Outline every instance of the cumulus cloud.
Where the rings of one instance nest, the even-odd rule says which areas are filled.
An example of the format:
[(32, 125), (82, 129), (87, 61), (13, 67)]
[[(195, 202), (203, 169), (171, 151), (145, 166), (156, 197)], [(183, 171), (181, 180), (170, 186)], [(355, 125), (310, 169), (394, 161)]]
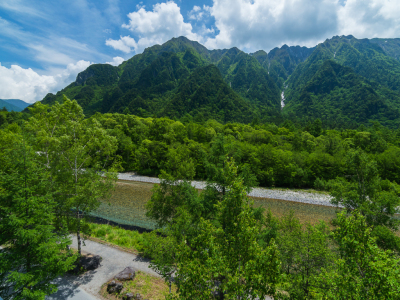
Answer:
[(340, 24), (339, 29), (340, 33), (346, 35), (351, 34), (359, 38), (365, 38), (380, 37), (384, 38), (399, 37), (400, 27), (400, 6), (398, 1), (384, 0), (347, 0), (344, 5), (338, 9), (339, 23)]
[(68, 64), (66, 68), (56, 75), (41, 75), (30, 68), (24, 69), (17, 65), (13, 65), (9, 68), (0, 65), (0, 86), (3, 86), (0, 90), (0, 99), (20, 99), (30, 103), (33, 103), (43, 98), (48, 92), (56, 92), (75, 80), (77, 74), (87, 68), (91, 64), (90, 62), (81, 60), (74, 64), (72, 63)]
[(113, 57), (113, 61), (111, 62), (106, 62), (106, 63), (111, 65), (116, 66), (120, 65), (125, 59), (121, 57), (117, 56), (118, 57)]
[(400, 30), (400, 7), (398, 1), (388, 0), (273, 0), (266, 1), (261, 0), (214, 0), (212, 7), (205, 7), (201, 10), (197, 7), (190, 12), (190, 18), (197, 20), (195, 16), (201, 11), (207, 11), (215, 18), (216, 35), (205, 40), (205, 45), (209, 48), (227, 48), (235, 46), (245, 50), (252, 51), (263, 49), (268, 50), (283, 44), (313, 46), (334, 35), (347, 35), (351, 34), (358, 38), (389, 37), (397, 37)]
[[(178, 5), (172, 1), (156, 4), (148, 11), (144, 5), (138, 5), (135, 12), (128, 14), (129, 20), (128, 24), (123, 24), (122, 27), (130, 30), (135, 38), (129, 36), (121, 36), (119, 40), (107, 40), (106, 44), (125, 53), (135, 52), (139, 53), (146, 47), (162, 43), (173, 37), (184, 36), (203, 43), (210, 49), (219, 48), (229, 48), (235, 46), (249, 52), (261, 49), (268, 50), (283, 44), (313, 46), (334, 35), (351, 34), (359, 38), (386, 37), (397, 37), (400, 30), (400, 6), (396, 1), (388, 0), (240, 0), (213, 0), (213, 4), (209, 6), (194, 5), (192, 9), (187, 14), (187, 21), (196, 22), (196, 32), (189, 22), (185, 22)], [(205, 24), (209, 24), (210, 16), (216, 21), (211, 28), (207, 28)]]
[(260, 49), (268, 50), (274, 47), (285, 43), (292, 44), (298, 43), (312, 45), (323, 39), (334, 34), (338, 25), (337, 8), (338, 4), (337, 0), (288, 0), (284, 1), (278, 0), (272, 0), (268, 1), (256, 0), (251, 1), (245, 0), (214, 0), (213, 6), (209, 9), (211, 14), (215, 19), (215, 26), (220, 32), (214, 37), (207, 39), (206, 44), (209, 48), (225, 48), (235, 46), (252, 51)]
[(137, 44), (135, 40), (129, 36), (124, 36), (123, 38), (121, 35), (119, 40), (115, 40), (111, 39), (106, 40), (106, 45), (110, 46), (115, 49), (118, 50), (122, 51), (126, 53), (130, 53), (132, 51), (132, 47), (133, 49), (137, 49)]
[(185, 36), (192, 40), (197, 40), (201, 39), (198, 35), (192, 32), (192, 25), (185, 22), (178, 5), (172, 1), (167, 2), (154, 5), (152, 11), (146, 11), (145, 7), (141, 6), (137, 6), (137, 11), (128, 14), (129, 22), (128, 24), (123, 24), (122, 27), (127, 29), (134, 33), (138, 37), (137, 40), (128, 36), (121, 36), (119, 40), (108, 39), (105, 44), (122, 51), (126, 53), (132, 52), (141, 53), (145, 48), (156, 44), (160, 44), (174, 37)]

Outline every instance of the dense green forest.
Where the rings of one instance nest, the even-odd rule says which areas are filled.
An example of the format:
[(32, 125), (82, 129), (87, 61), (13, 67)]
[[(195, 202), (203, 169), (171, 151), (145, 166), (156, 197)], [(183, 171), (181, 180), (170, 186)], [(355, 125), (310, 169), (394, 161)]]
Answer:
[[(319, 119), (306, 123), (295, 123), (287, 120), (280, 124), (264, 123), (255, 120), (248, 124), (238, 123), (220, 123), (214, 119), (200, 120), (186, 116), (181, 122), (166, 118), (144, 118), (133, 115), (115, 113), (100, 114), (98, 113), (89, 118), (98, 121), (109, 134), (117, 139), (118, 148), (115, 154), (121, 161), (121, 168), (126, 171), (134, 171), (141, 175), (158, 176), (163, 171), (176, 174), (178, 166), (184, 163), (191, 167), (181, 178), (206, 180), (207, 157), (217, 143), (223, 143), (223, 152), (233, 158), (240, 168), (248, 169), (255, 175), (258, 185), (268, 187), (312, 188), (329, 190), (329, 181), (339, 177), (349, 176), (351, 172), (346, 163), (346, 154), (351, 150), (360, 149), (367, 154), (371, 161), (376, 162), (380, 177), (395, 184), (400, 184), (400, 131), (388, 128), (376, 122), (371, 122), (368, 127), (360, 124), (356, 129), (329, 129)], [(4, 129), (12, 122), (20, 123), (29, 116), (23, 113), (7, 112), (0, 112), (0, 123)]]
[[(108, 198), (117, 178), (117, 171), (132, 170), (145, 175), (159, 175), (162, 183), (154, 187), (151, 199), (147, 204), (147, 216), (157, 223), (159, 231), (140, 235), (141, 252), (152, 259), (151, 267), (169, 283), (173, 274), (178, 293), (169, 295), (169, 299), (230, 299), (241, 297), (255, 299), (269, 295), (277, 299), (395, 299), (399, 293), (399, 266), (400, 240), (397, 235), (400, 223), (395, 217), (400, 204), (399, 171), (399, 132), (372, 121), (369, 127), (362, 125), (357, 129), (336, 130), (325, 128), (319, 119), (305, 124), (286, 121), (278, 125), (255, 120), (248, 124), (228, 122), (224, 124), (212, 119), (195, 122), (188, 115), (183, 122), (165, 118), (147, 118), (117, 113), (95, 114), (86, 118), (79, 104), (65, 97), (63, 102), (49, 106), (39, 102), (27, 113), (1, 111), (0, 149), (0, 246), (0, 295), (6, 299), (41, 299), (58, 290), (52, 279), (80, 266), (82, 234), (100, 236), (106, 231), (89, 225), (89, 214), (100, 205), (99, 198)], [(331, 224), (301, 224), (290, 211), (282, 219), (253, 206), (246, 194), (256, 185), (291, 187), (311, 187), (329, 191), (332, 197), (331, 203), (342, 208)], [(187, 181), (194, 178), (206, 180), (206, 188), (200, 193)], [(78, 253), (69, 249), (69, 233), (74, 233), (78, 241)], [(116, 237), (116, 243), (129, 242), (128, 235)]]

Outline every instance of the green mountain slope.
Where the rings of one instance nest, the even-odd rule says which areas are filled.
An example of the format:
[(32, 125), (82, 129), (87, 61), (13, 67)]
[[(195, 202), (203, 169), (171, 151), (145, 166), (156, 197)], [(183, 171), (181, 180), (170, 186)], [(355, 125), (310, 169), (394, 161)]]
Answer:
[[(285, 92), (286, 102), (285, 113), (292, 113), (301, 118), (308, 116), (316, 117), (326, 120), (332, 120), (333, 113), (342, 118), (336, 118), (336, 121), (344, 122), (343, 120), (361, 123), (366, 123), (372, 119), (378, 120), (383, 123), (389, 125), (398, 124), (393, 121), (397, 118), (400, 107), (400, 63), (386, 53), (378, 44), (366, 39), (359, 40), (351, 36), (334, 37), (318, 45), (307, 60), (297, 66), (287, 82), (288, 87)], [(335, 64), (348, 67), (346, 73), (342, 70), (339, 74), (347, 73), (338, 77), (337, 73), (328, 72), (326, 61), (330, 61), (329, 65)], [(301, 107), (306, 102), (313, 98), (313, 103), (323, 103), (325, 109), (320, 109), (310, 112), (309, 106)], [(315, 82), (320, 86), (314, 91), (310, 86), (316, 87)], [(335, 108), (334, 112), (328, 112), (330, 108)], [(334, 93), (332, 87), (337, 87)], [(362, 106), (360, 101), (365, 102)], [(352, 114), (352, 118), (347, 119)], [(376, 104), (371, 106), (372, 102)], [(355, 110), (351, 113), (351, 109)]]
[(398, 119), (400, 115), (398, 110), (392, 109), (387, 105), (384, 98), (375, 91), (372, 85), (361, 76), (355, 73), (352, 68), (343, 66), (332, 60), (326, 60), (297, 96), (297, 98), (290, 102), (285, 108), (287, 113), (293, 113), (299, 116), (305, 117), (309, 117), (310, 119), (321, 118), (331, 123), (335, 123), (340, 125), (361, 123), (365, 123), (366, 120), (378, 120), (389, 125), (394, 120)]
[(274, 48), (268, 53), (262, 50), (256, 52), (251, 54), (268, 72), (268, 73), (275, 82), (282, 91), (284, 83), (293, 72), (298, 64), (305, 61), (311, 54), (314, 51), (315, 47), (311, 48), (296, 46), (290, 46), (284, 45), (280, 48)]
[(370, 42), (378, 44), (383, 50), (387, 55), (399, 61), (400, 61), (400, 38), (389, 39), (379, 38), (374, 38), (370, 40)]
[(217, 66), (224, 78), (231, 88), (243, 97), (249, 100), (253, 104), (260, 108), (268, 108), (272, 110), (279, 110), (280, 101), (279, 98), (280, 91), (268, 73), (259, 63), (254, 57), (243, 52), (236, 48), (232, 48), (227, 50), (215, 50), (211, 51), (211, 58), (213, 63)]
[(0, 99), (0, 109), (6, 108), (8, 112), (9, 111), (15, 111), (19, 112), (23, 110), (23, 108), (17, 106), (4, 100)]
[[(203, 91), (207, 89), (206, 95), (217, 95), (223, 99), (231, 99), (225, 103), (235, 103), (244, 109), (243, 113), (252, 114), (257, 110), (259, 114), (280, 111), (280, 91), (266, 70), (260, 65), (256, 59), (236, 48), (210, 51), (203, 46), (180, 36), (161, 45), (157, 45), (148, 48), (141, 54), (136, 55), (127, 61), (116, 67), (98, 64), (92, 65), (78, 75), (76, 81), (54, 95), (49, 93), (41, 102), (49, 104), (62, 100), (63, 94), (77, 101), (83, 107), (86, 114), (92, 114), (98, 111), (103, 112), (128, 112), (142, 116), (160, 116), (181, 117), (187, 113), (197, 115), (201, 111), (205, 112), (209, 109), (208, 105), (203, 109), (184, 106), (185, 111), (176, 107), (177, 100), (184, 89), (181, 85), (187, 82), (187, 78), (196, 78), (200, 82), (207, 82), (208, 88), (202, 87)], [(218, 116), (218, 120), (243, 120), (251, 117), (239, 116), (233, 106), (228, 105), (224, 112), (218, 111), (206, 114)], [(204, 67), (214, 65), (218, 68), (210, 68), (206, 73)], [(220, 107), (219, 99), (214, 97), (216, 107)], [(216, 81), (212, 81), (208, 78), (199, 78), (202, 76), (210, 76)], [(210, 94), (210, 87), (216, 88), (214, 92)], [(218, 78), (222, 78), (223, 85)], [(175, 111), (177, 115), (170, 115)], [(234, 118), (228, 117), (230, 113)], [(210, 104), (208, 100), (203, 102)]]
[(187, 113), (200, 120), (215, 119), (221, 122), (250, 122), (255, 115), (251, 109), (251, 105), (232, 90), (223, 79), (218, 69), (213, 65), (209, 65), (204, 67), (196, 69), (179, 87), (174, 95), (161, 114), (170, 117), (182, 117)]
[(16, 99), (0, 99), (1, 100), (2, 100), (6, 102), (19, 108), (22, 110), (29, 106), (30, 104), (22, 100)]
[[(400, 39), (357, 39), (352, 36), (336, 36), (312, 48), (285, 45), (279, 48), (275, 48), (268, 53), (262, 50), (248, 54), (236, 48), (215, 50), (209, 50), (197, 42), (191, 41), (184, 37), (174, 38), (163, 44), (146, 48), (143, 53), (134, 56), (117, 67), (102, 64), (92, 65), (78, 75), (76, 81), (55, 94), (48, 94), (41, 102), (49, 104), (62, 100), (62, 94), (77, 100), (87, 114), (114, 112), (129, 113), (144, 117), (151, 116), (176, 118), (193, 117), (200, 119), (215, 118), (222, 122), (236, 121), (247, 122), (255, 117), (264, 118), (278, 118), (285, 117), (305, 120), (315, 118), (335, 124), (367, 123), (371, 120), (376, 120), (390, 126), (397, 126), (400, 107)], [(286, 106), (282, 109), (280, 103), (282, 91), (284, 93)]]

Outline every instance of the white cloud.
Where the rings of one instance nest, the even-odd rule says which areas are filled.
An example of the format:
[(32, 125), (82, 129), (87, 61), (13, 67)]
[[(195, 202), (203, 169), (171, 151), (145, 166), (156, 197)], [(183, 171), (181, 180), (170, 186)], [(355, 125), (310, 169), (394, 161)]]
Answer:
[(173, 37), (184, 36), (192, 40), (197, 40), (201, 39), (198, 35), (192, 32), (192, 25), (189, 23), (185, 23), (179, 7), (177, 4), (172, 1), (165, 2), (154, 5), (152, 11), (146, 11), (145, 6), (138, 6), (136, 11), (128, 14), (129, 22), (128, 24), (123, 24), (122, 27), (128, 29), (138, 36), (137, 41), (129, 36), (124, 36), (117, 40), (107, 40), (105, 44), (127, 53), (134, 51), (138, 53), (142, 52), (147, 47), (165, 42)]
[(214, 0), (213, 6), (209, 8), (210, 13), (215, 19), (215, 27), (220, 31), (215, 37), (207, 39), (205, 44), (210, 48), (228, 48), (234, 46), (251, 51), (262, 49), (269, 50), (274, 47), (279, 46), (285, 43), (292, 44), (300, 43), (301, 44), (312, 45), (336, 33), (337, 23), (337, 8), (338, 4), (337, 0), (271, 0), (267, 1), (257, 0)]
[(110, 46), (115, 49), (118, 50), (122, 51), (126, 53), (130, 53), (132, 50), (132, 48), (136, 49), (137, 48), (137, 44), (135, 40), (129, 36), (124, 36), (123, 38), (121, 35), (119, 40), (115, 40), (111, 39), (106, 40), (106, 45)]
[(198, 21), (202, 19), (204, 15), (204, 13), (201, 8), (201, 7), (195, 5), (192, 10), (188, 13), (189, 19), (195, 20), (199, 20)]
[(87, 68), (91, 64), (90, 62), (81, 60), (74, 64), (72, 63), (68, 64), (66, 68), (62, 70), (56, 75), (41, 75), (30, 68), (24, 69), (17, 65), (13, 65), (9, 68), (0, 65), (0, 86), (2, 87), (0, 90), (0, 99), (20, 99), (30, 103), (33, 103), (44, 98), (45, 95), (50, 92), (56, 92), (69, 84), (75, 80), (77, 74)]
[(8, 0), (0, 0), (0, 7), (4, 9), (5, 10), (7, 10), (18, 13), (28, 15), (45, 19), (47, 18), (45, 14), (39, 10), (36, 9), (32, 7), (27, 7), (24, 2), (23, 4), (20, 0), (6, 1)]
[(200, 12), (209, 12), (215, 20), (216, 35), (207, 39), (204, 37), (208, 32), (201, 28), (198, 33), (202, 35), (208, 48), (229, 48), (235, 46), (248, 51), (253, 51), (261, 49), (269, 50), (272, 48), (283, 44), (313, 46), (334, 35), (347, 35), (351, 34), (358, 38), (388, 37), (399, 37), (400, 27), (400, 6), (398, 1), (389, 0), (270, 0), (213, 0), (213, 5), (209, 7), (204, 6), (202, 10), (195, 6), (188, 17), (196, 21)]
[(65, 65), (73, 62), (73, 60), (71, 57), (64, 53), (62, 53), (52, 48), (45, 47), (44, 45), (35, 45), (31, 44), (33, 45), (28, 45), (28, 47), (34, 50), (35, 55), (35, 59), (38, 61), (54, 64)]
[(367, 38), (380, 37), (384, 38), (399, 37), (400, 27), (400, 4), (398, 1), (382, 0), (347, 0), (344, 6), (339, 8), (338, 12), (340, 27), (339, 26), (340, 33), (346, 35), (351, 34), (358, 38)]
[(106, 63), (111, 65), (116, 66), (120, 65), (125, 59), (121, 57), (117, 56), (118, 57), (113, 57), (113, 61), (111, 62), (106, 62)]

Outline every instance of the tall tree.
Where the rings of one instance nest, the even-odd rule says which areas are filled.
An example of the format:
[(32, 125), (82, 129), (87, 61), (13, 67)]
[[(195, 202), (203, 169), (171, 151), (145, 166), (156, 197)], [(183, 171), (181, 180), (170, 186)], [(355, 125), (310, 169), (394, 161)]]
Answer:
[[(273, 239), (265, 249), (259, 245), (257, 241), (262, 224), (254, 218), (254, 213), (249, 203), (246, 194), (246, 188), (241, 177), (237, 174), (237, 168), (232, 161), (227, 161), (225, 165), (226, 191), (220, 202), (215, 206), (216, 214), (215, 220), (206, 220), (202, 218), (188, 229), (180, 224), (186, 224), (185, 218), (191, 219), (190, 214), (180, 213), (180, 220), (172, 224), (171, 229), (176, 235), (176, 282), (180, 299), (212, 299), (216, 296), (221, 299), (233, 299), (238, 297), (244, 299), (262, 299), (267, 295), (276, 295), (276, 287), (280, 279), (280, 263), (278, 250)], [(175, 229), (184, 227), (185, 231)]]
[(282, 265), (282, 269), (286, 276), (286, 281), (283, 287), (289, 294), (291, 299), (309, 299), (311, 295), (311, 291), (315, 284), (314, 278), (320, 273), (322, 269), (328, 269), (332, 267), (334, 260), (334, 253), (332, 250), (333, 246), (330, 242), (329, 235), (330, 231), (326, 224), (322, 222), (313, 226), (309, 224), (301, 225), (298, 219), (294, 217), (293, 212), (291, 212), (282, 218), (280, 224), (280, 229), (276, 239), (279, 250), (281, 254)]
[(7, 131), (0, 131), (1, 158), (0, 177), (0, 245), (4, 245), (0, 250), (0, 296), (4, 299), (43, 299), (58, 289), (51, 281), (72, 268), (77, 257), (66, 249), (70, 242), (67, 232), (56, 231), (54, 224), (55, 220), (55, 203), (50, 183), (48, 169), (38, 162), (38, 155), (31, 147), (27, 145), (25, 140), (20, 134)]
[[(82, 109), (75, 100), (71, 101), (66, 96), (62, 104), (57, 103), (51, 107), (38, 103), (30, 110), (32, 115), (27, 126), (36, 135), (35, 148), (41, 155), (43, 164), (49, 168), (53, 180), (58, 191), (58, 215), (60, 220), (64, 217), (68, 218), (77, 235), (78, 243), (78, 251), (81, 255), (81, 230), (85, 216), (99, 206), (99, 198), (106, 197), (111, 189), (117, 177), (116, 173), (110, 172), (112, 167), (106, 171), (104, 161), (117, 150), (117, 138), (108, 135), (97, 120), (93, 118), (85, 119)], [(73, 210), (74, 219), (69, 219)]]

